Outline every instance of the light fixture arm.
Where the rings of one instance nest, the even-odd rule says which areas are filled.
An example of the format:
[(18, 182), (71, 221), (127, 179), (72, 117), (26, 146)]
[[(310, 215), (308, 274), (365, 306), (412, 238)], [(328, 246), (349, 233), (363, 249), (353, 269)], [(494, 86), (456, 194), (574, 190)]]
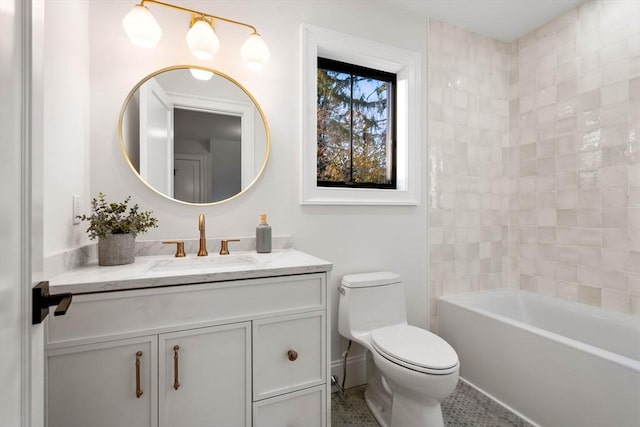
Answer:
[(205, 18), (209, 18), (211, 19), (218, 20), (248, 28), (252, 31), (252, 34), (258, 34), (257, 30), (254, 26), (239, 21), (233, 20), (218, 16), (191, 9), (160, 1), (156, 0), (141, 0), (139, 4), (143, 7), (145, 3), (150, 3), (159, 5), (173, 9), (178, 10), (189, 13), (199, 15)]

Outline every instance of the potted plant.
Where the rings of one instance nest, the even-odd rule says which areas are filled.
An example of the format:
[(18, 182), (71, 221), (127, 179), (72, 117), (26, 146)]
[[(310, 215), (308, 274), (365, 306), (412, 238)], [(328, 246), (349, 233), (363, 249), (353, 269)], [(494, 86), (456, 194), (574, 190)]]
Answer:
[(76, 216), (81, 220), (90, 222), (87, 232), (91, 240), (98, 238), (98, 261), (101, 266), (129, 264), (135, 262), (135, 239), (136, 235), (144, 233), (150, 228), (157, 228), (157, 219), (152, 216), (152, 211), (140, 212), (137, 204), (128, 206), (132, 196), (128, 196), (122, 203), (110, 203), (106, 201), (105, 193), (99, 192), (96, 198), (91, 201), (92, 211), (91, 215), (84, 215)]

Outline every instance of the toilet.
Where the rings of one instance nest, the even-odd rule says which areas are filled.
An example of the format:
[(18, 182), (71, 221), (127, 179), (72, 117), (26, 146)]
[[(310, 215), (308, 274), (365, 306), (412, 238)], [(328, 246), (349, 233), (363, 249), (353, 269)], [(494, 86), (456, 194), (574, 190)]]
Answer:
[(382, 427), (444, 427), (440, 403), (454, 391), (458, 380), (459, 362), (456, 352), (446, 341), (429, 331), (407, 324), (403, 283), (399, 275), (389, 272), (374, 272), (343, 276), (340, 289), (338, 330), (342, 336), (367, 348), (367, 387), (365, 391), (365, 400), (371, 412)]

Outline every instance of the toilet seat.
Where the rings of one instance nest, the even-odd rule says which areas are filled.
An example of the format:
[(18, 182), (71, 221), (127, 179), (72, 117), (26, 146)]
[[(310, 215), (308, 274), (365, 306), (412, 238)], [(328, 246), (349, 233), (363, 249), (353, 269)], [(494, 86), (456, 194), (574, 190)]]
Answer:
[(375, 350), (384, 358), (394, 363), (419, 372), (435, 375), (447, 375), (457, 371), (459, 363), (456, 352), (448, 343), (438, 336), (426, 330), (405, 324), (400, 324), (377, 329), (371, 332), (372, 343)]

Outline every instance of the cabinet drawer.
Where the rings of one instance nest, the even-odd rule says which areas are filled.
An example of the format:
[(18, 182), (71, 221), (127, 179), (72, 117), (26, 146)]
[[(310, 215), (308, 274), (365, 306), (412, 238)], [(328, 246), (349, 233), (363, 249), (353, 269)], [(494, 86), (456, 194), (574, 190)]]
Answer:
[(254, 418), (253, 427), (269, 427), (280, 426), (303, 427), (325, 427), (327, 423), (326, 416), (326, 397), (325, 386), (319, 386), (260, 401), (254, 403)]
[(253, 355), (254, 371), (253, 394), (254, 400), (260, 400), (280, 394), (294, 391), (325, 383), (326, 368), (325, 329), (325, 311), (314, 311), (308, 313), (257, 320), (253, 322)]

